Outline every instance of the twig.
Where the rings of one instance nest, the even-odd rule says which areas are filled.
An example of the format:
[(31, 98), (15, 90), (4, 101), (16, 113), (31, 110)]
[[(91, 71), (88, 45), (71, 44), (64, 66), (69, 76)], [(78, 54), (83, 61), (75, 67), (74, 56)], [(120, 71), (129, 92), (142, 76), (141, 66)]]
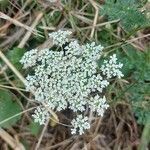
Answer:
[(7, 40), (5, 40), (0, 44), (0, 48), (7, 49), (10, 47), (18, 40), (24, 35), (25, 31), (25, 29), (23, 28), (18, 29), (15, 33), (11, 34), (13, 35), (7, 36), (9, 37), (5, 39)]
[(46, 150), (55, 149), (62, 145), (65, 146), (63, 145), (67, 145), (75, 139), (75, 136), (72, 137), (63, 141), (59, 143), (45, 148), (41, 149), (42, 150)]
[(24, 92), (28, 92), (26, 90), (21, 88), (15, 87), (13, 87), (5, 85), (0, 84), (0, 87), (9, 89), (13, 89), (18, 91), (19, 90)]
[(116, 43), (112, 45), (105, 47), (105, 49), (108, 49), (122, 45), (131, 44), (131, 43), (140, 39), (145, 38), (150, 36), (150, 34), (145, 34), (145, 35), (131, 39), (121, 42)]
[(0, 75), (3, 74), (8, 67), (9, 66), (5, 65), (2, 67), (0, 64), (0, 67), (1, 71), (0, 69)]
[[(11, 81), (6, 73), (7, 72), (3, 72), (3, 74), (5, 77), (5, 78), (11, 86), (8, 86), (10, 87), (9, 90), (11, 88), (15, 90), (24, 98), (28, 101), (33, 102), (33, 100), (30, 100), (27, 96), (22, 93), (23, 90), (25, 91), (23, 92), (29, 92), (24, 89), (22, 89), (17, 87), (16, 86), (12, 81)], [(7, 88), (8, 87), (3, 87), (3, 88)], [(5, 86), (7, 85), (3, 85), (1, 86)]]
[(95, 129), (94, 134), (97, 135), (101, 122), (101, 118), (98, 119), (98, 124), (97, 124)]
[(19, 144), (11, 135), (7, 133), (4, 129), (0, 128), (0, 137), (14, 150), (25, 150), (24, 146), (22, 146), (24, 145), (19, 142)]
[(95, 30), (95, 27), (97, 23), (99, 10), (97, 6), (96, 2), (92, 1), (94, 0), (89, 0), (91, 4), (92, 4), (95, 9), (95, 15), (93, 23), (93, 25), (90, 37), (93, 38)]
[(1, 12), (0, 13), (0, 18), (4, 19), (16, 25), (17, 26), (18, 26), (22, 27), (31, 32), (35, 34), (37, 34), (37, 30), (33, 29), (30, 27), (22, 23), (17, 20), (12, 18), (5, 14)]
[(35, 150), (39, 150), (38, 149), (40, 146), (42, 140), (45, 132), (47, 128), (49, 121), (50, 120), (48, 120), (45, 125), (38, 140), (38, 142), (35, 148)]
[(0, 49), (0, 57), (6, 64), (15, 74), (23, 83), (25, 83), (25, 79), (21, 74), (13, 65), (6, 57), (2, 52)]
[(30, 108), (21, 112), (14, 115), (8, 118), (7, 118), (4, 120), (0, 122), (0, 125), (14, 118), (23, 114), (36, 108), (38, 108), (36, 106), (31, 108)]
[[(121, 20), (117, 19), (119, 20), (114, 20), (102, 23), (97, 24), (95, 25), (96, 29), (98, 27), (106, 26), (105, 25), (119, 22)], [(92, 28), (94, 26), (86, 26), (88, 27), (84, 27), (80, 28), (80, 30), (84, 30)]]
[(69, 13), (74, 16), (80, 20), (81, 20), (86, 23), (89, 24), (93, 23), (93, 21), (92, 20), (80, 15), (79, 15), (76, 13), (72, 11), (72, 12)]

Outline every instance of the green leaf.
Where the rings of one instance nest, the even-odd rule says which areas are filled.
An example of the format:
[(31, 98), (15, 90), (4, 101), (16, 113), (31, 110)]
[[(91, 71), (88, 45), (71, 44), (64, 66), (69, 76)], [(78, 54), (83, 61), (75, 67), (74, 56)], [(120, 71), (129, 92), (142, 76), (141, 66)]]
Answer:
[(21, 112), (21, 108), (17, 102), (15, 101), (13, 96), (12, 93), (7, 90), (4, 90), (0, 89), (0, 127), (8, 128), (16, 123), (20, 118), (20, 116), (15, 117), (11, 119), (6, 122), (2, 123), (1, 122), (6, 119), (12, 117), (12, 116)]
[(121, 24), (124, 29), (125, 30), (129, 32), (134, 31), (140, 28), (144, 27), (148, 25), (148, 21), (144, 14), (140, 12), (138, 8), (140, 5), (137, 0), (116, 0), (116, 2), (113, 0), (107, 0), (104, 5), (102, 11), (101, 9), (101, 13), (104, 15), (107, 15), (109, 20), (114, 20), (119, 19), (121, 23)]
[(24, 55), (25, 51), (25, 49), (14, 47), (16, 48), (14, 48), (7, 53), (7, 56), (8, 58), (15, 67), (19, 70), (21, 70), (22, 66), (20, 62), (19, 62), (23, 55)]
[(25, 148), (25, 150), (31, 150), (31, 149), (28, 139), (24, 138), (22, 139), (20, 139), (20, 141), (23, 145)]
[(123, 52), (118, 51), (117, 55), (121, 58), (117, 58), (123, 63), (123, 67), (122, 70), (125, 77), (129, 77), (129, 80), (131, 84), (127, 84), (126, 87), (129, 97), (129, 103), (131, 104), (132, 108), (133, 111), (139, 124), (144, 124), (146, 123), (148, 118), (150, 115), (150, 50), (143, 52), (136, 50), (133, 46), (129, 45), (125, 45), (127, 46), (123, 46)]
[(7, 8), (8, 8), (9, 2), (9, 0), (0, 0), (0, 10), (2, 11)]
[(31, 133), (36, 136), (38, 135), (42, 128), (42, 127), (39, 123), (31, 122), (28, 127)]

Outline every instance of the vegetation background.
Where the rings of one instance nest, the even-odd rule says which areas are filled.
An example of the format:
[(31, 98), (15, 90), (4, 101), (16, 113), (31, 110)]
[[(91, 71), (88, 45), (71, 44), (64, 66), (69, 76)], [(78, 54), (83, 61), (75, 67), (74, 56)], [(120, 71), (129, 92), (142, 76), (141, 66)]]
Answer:
[[(150, 149), (150, 60), (150, 0), (55, 0), (55, 2), (50, 2), (50, 0), (0, 0), (0, 150), (9, 150), (7, 149), (22, 150), (26, 149), (29, 150), (88, 150), (146, 150)], [(68, 128), (52, 121), (44, 126), (40, 126), (32, 121), (31, 114), (36, 105), (33, 101), (31, 94), (26, 92), (22, 82), (30, 70), (23, 70), (19, 61), (25, 52), (33, 48), (41, 49), (52, 46), (52, 41), (48, 37), (48, 33), (60, 29), (70, 29), (73, 33), (73, 37), (76, 37), (82, 44), (90, 41), (94, 41), (98, 44), (102, 44), (105, 48), (105, 56), (116, 53), (120, 60), (124, 65), (123, 69), (124, 79), (112, 80), (110, 85), (106, 92), (111, 107), (105, 114), (103, 118), (96, 118), (92, 125), (91, 129), (81, 136), (72, 136)], [(58, 114), (60, 122), (68, 122), (72, 114), (68, 114), (67, 110)]]

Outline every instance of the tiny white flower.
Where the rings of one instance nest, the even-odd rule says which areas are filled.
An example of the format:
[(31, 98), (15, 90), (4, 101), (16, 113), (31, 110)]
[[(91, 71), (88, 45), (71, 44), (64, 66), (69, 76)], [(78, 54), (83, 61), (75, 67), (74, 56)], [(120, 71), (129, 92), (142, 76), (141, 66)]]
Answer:
[(75, 120), (74, 118), (71, 123), (73, 128), (71, 129), (71, 133), (74, 134), (78, 134), (79, 132), (79, 136), (80, 135), (84, 134), (85, 130), (89, 129), (90, 127), (90, 125), (88, 121), (88, 117), (83, 117), (82, 115), (78, 115)]
[(105, 110), (110, 106), (106, 103), (106, 99), (105, 96), (102, 98), (99, 97), (99, 95), (94, 96), (96, 97), (91, 97), (89, 104), (90, 109), (94, 112), (97, 112), (99, 116), (103, 117)]
[(44, 108), (39, 106), (40, 107), (35, 108), (37, 109), (35, 110), (33, 115), (31, 116), (33, 117), (35, 122), (37, 122), (41, 125), (44, 125), (46, 123), (50, 116), (49, 112)]
[(106, 75), (107, 79), (109, 79), (113, 77), (118, 77), (119, 78), (123, 77), (123, 75), (121, 71), (120, 70), (123, 66), (123, 64), (119, 63), (117, 63), (117, 59), (116, 54), (111, 55), (113, 56), (110, 56), (109, 62), (108, 60), (105, 60), (103, 66), (102, 64), (101, 68), (103, 75)]
[(25, 53), (21, 60), (20, 61), (21, 65), (22, 63), (24, 68), (31, 67), (35, 65), (36, 65), (37, 56), (38, 50), (37, 49), (33, 49)]
[(72, 34), (71, 33), (73, 32), (69, 31), (58, 30), (57, 32), (53, 32), (49, 34), (49, 37), (53, 39), (53, 43), (59, 46), (61, 46), (68, 42), (69, 42), (68, 36)]

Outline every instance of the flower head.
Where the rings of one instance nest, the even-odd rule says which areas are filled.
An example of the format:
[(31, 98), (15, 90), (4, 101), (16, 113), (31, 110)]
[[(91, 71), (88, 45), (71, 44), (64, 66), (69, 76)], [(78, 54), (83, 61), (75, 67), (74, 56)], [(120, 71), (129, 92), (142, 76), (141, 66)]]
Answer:
[(37, 56), (38, 50), (37, 49), (33, 49), (25, 53), (21, 60), (20, 59), (20, 63), (24, 65), (23, 67), (26, 68), (34, 66), (36, 63)]
[(50, 115), (48, 111), (45, 109), (47, 108), (41, 107), (40, 106), (35, 109), (37, 110), (35, 110), (33, 115), (31, 116), (33, 117), (35, 122), (37, 122), (41, 125), (44, 125), (47, 121), (48, 120)]
[[(62, 48), (57, 51), (52, 49), (44, 49), (38, 52), (36, 49), (25, 53), (20, 62), (24, 64), (24, 68), (34, 66), (31, 74), (26, 77), (26, 83), (25, 83), (27, 91), (34, 91), (35, 100), (42, 104), (44, 103), (50, 109), (57, 111), (61, 111), (69, 108), (75, 113), (79, 114), (83, 114), (87, 108), (101, 116), (102, 116), (109, 105), (107, 104), (105, 96), (103, 94), (105, 89), (109, 84), (109, 79), (113, 77), (117, 77), (119, 78), (123, 76), (122, 72), (119, 70), (122, 68), (122, 64), (117, 62), (116, 55), (110, 56), (110, 60), (105, 60), (103, 65), (99, 68), (97, 64), (97, 60), (100, 59), (103, 52), (103, 47), (100, 45), (96, 45), (96, 43), (89, 43), (85, 45), (80, 45), (77, 40), (69, 40), (68, 36), (72, 33), (69, 31), (65, 31), (59, 30), (59, 31), (48, 34), (53, 40), (54, 44)], [(72, 133), (79, 133), (80, 135), (84, 133), (84, 130), (89, 129), (88, 117), (83, 117), (82, 115), (78, 115), (76, 119), (73, 119), (71, 123), (73, 126)], [(50, 113), (42, 107), (38, 107), (33, 116), (36, 122), (43, 124), (49, 119)]]
[(109, 79), (113, 77), (118, 77), (119, 78), (123, 77), (123, 75), (121, 71), (120, 70), (123, 66), (123, 64), (121, 63), (117, 63), (117, 59), (116, 54), (113, 54), (112, 57), (111, 55), (109, 60), (105, 60), (103, 66), (102, 64), (101, 68), (103, 75), (107, 75), (105, 76)]
[(79, 133), (79, 135), (82, 135), (85, 131), (86, 130), (90, 128), (90, 125), (88, 121), (88, 117), (83, 117), (82, 115), (78, 115), (75, 120), (74, 118), (71, 123), (73, 127), (71, 130), (72, 135), (73, 134), (75, 134)]
[(98, 97), (100, 96), (98, 95), (94, 96), (96, 97), (91, 97), (89, 104), (90, 109), (94, 112), (97, 112), (99, 116), (103, 117), (105, 111), (109, 106), (106, 101), (105, 95), (103, 98)]
[(65, 31), (59, 30), (56, 32), (51, 33), (50, 32), (49, 37), (53, 39), (53, 43), (56, 45), (61, 46), (68, 42), (69, 42), (68, 36), (71, 35), (72, 32), (70, 31)]

